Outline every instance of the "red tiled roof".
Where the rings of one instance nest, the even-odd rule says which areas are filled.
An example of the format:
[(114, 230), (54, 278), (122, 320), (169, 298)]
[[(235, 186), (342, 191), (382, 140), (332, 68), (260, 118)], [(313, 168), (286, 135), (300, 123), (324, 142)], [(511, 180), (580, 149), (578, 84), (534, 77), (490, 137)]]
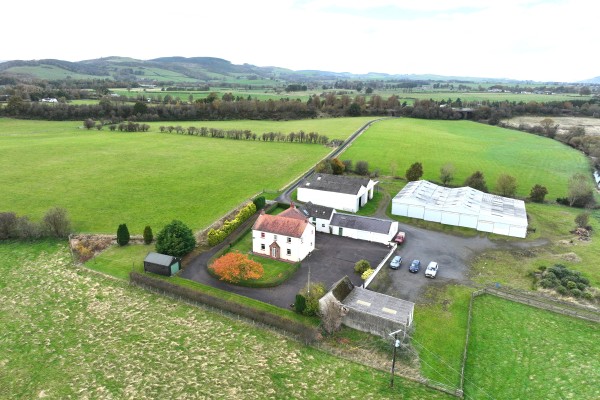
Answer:
[(298, 219), (295, 217), (288, 217), (282, 216), (282, 213), (278, 215), (261, 214), (254, 224), (252, 229), (255, 230), (272, 233), (285, 236), (300, 238), (304, 232), (308, 223), (306, 218)]
[(306, 220), (307, 216), (305, 215), (299, 210), (295, 207), (293, 203), (292, 203), (290, 207), (286, 210), (277, 215), (277, 216), (288, 218), (292, 218), (302, 220)]

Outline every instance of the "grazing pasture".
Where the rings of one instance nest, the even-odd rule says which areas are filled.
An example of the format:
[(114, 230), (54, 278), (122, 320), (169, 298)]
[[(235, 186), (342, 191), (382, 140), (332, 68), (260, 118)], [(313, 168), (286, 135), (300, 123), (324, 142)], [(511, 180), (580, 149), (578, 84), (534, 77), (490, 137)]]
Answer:
[(392, 163), (396, 165), (396, 175), (403, 176), (410, 165), (415, 162), (421, 162), (424, 170), (423, 179), (439, 182), (440, 168), (447, 163), (453, 163), (456, 169), (455, 179), (450, 183), (454, 186), (461, 186), (467, 177), (477, 170), (483, 172), (489, 190), (494, 191), (498, 175), (507, 174), (514, 176), (517, 181), (517, 196), (527, 197), (535, 184), (540, 184), (548, 188), (547, 200), (566, 196), (568, 178), (576, 173), (582, 173), (590, 176), (590, 184), (592, 180), (588, 162), (583, 154), (556, 141), (530, 134), (467, 121), (438, 121), (400, 118), (382, 121), (372, 126), (339, 157), (342, 161), (346, 159), (369, 161), (370, 170), (379, 169), (381, 174), (390, 175)]
[(96, 398), (100, 399), (119, 398), (154, 399), (164, 398), (325, 399), (448, 399), (452, 398), (418, 384), (397, 377), (394, 389), (389, 389), (389, 373), (366, 367), (325, 353), (259, 327), (130, 286), (126, 283), (70, 266), (70, 256), (64, 243), (39, 242), (34, 244), (0, 243), (0, 398)]
[(482, 399), (492, 398), (497, 399), (595, 399), (600, 398), (600, 357), (599, 324), (588, 322), (487, 295), (476, 297), (474, 303), (472, 325), (465, 374), (465, 398)]
[[(202, 228), (262, 189), (278, 190), (299, 176), (333, 149), (321, 145), (216, 139), (158, 133), (158, 123), (147, 133), (129, 133), (89, 130), (82, 129), (80, 122), (55, 122), (0, 119), (0, 186), (4, 188), (0, 201), (0, 209), (39, 219), (49, 207), (58, 206), (67, 208), (76, 231), (114, 233), (119, 223), (127, 223), (131, 234), (140, 234), (145, 225), (150, 225), (156, 232), (173, 219), (180, 219), (193, 229)], [(270, 129), (285, 132), (302, 129), (306, 131), (332, 132), (331, 136), (347, 137), (367, 121), (359, 118), (334, 120), (310, 121), (305, 125), (300, 121), (279, 124), (234, 121), (231, 125), (217, 124), (224, 129)], [(204, 122), (189, 122), (197, 126), (208, 125)]]

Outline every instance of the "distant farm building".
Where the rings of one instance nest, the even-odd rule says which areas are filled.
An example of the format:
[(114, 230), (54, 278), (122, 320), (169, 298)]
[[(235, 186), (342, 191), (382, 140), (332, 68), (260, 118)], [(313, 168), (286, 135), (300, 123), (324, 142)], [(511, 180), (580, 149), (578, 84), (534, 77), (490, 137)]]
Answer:
[(369, 178), (359, 178), (327, 174), (317, 173), (301, 182), (297, 190), (297, 197), (298, 201), (307, 203), (311, 202), (314, 204), (351, 212), (356, 212), (370, 200), (373, 198), (374, 188), (378, 182), (374, 181)]
[(472, 228), (480, 231), (522, 238), (526, 236), (528, 225), (525, 204), (522, 200), (513, 199), (485, 193), (469, 187), (449, 188), (439, 186), (424, 180), (409, 182), (392, 200), (392, 214), (436, 222), (444, 224)]
[(50, 103), (58, 103), (58, 100), (55, 98), (43, 98), (39, 101), (41, 102)]
[(171, 276), (177, 273), (180, 269), (180, 259), (172, 256), (153, 252), (149, 252), (144, 261), (144, 271), (158, 274), (166, 276)]

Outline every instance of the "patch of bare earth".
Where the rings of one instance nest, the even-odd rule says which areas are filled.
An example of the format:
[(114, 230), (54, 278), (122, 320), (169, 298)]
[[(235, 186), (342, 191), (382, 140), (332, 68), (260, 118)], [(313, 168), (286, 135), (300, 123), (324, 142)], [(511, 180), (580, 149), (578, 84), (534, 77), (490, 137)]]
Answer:
[(505, 123), (516, 128), (517, 127), (522, 124), (532, 126), (539, 125), (542, 120), (549, 118), (553, 120), (555, 125), (559, 124), (558, 135), (565, 134), (571, 127), (578, 126), (585, 128), (586, 135), (595, 136), (600, 135), (600, 119), (596, 118), (576, 117), (562, 117), (528, 116), (519, 116), (503, 121)]

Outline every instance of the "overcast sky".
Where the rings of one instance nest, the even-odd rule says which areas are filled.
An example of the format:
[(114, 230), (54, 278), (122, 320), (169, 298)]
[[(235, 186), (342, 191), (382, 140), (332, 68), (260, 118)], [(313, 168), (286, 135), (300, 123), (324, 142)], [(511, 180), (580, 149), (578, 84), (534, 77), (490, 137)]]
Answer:
[(382, 72), (393, 74), (426, 74), (503, 78), (540, 81), (576, 81), (600, 76), (598, 57), (600, 3), (589, 0), (256, 0), (163, 1), (111, 0), (95, 1), (32, 0), (8, 2), (2, 5), (0, 60), (52, 58), (73, 61), (112, 56), (125, 56), (144, 60), (168, 56), (206, 56), (224, 58), (235, 64), (247, 63), (259, 66), (277, 66), (295, 70), (310, 69), (355, 73)]

